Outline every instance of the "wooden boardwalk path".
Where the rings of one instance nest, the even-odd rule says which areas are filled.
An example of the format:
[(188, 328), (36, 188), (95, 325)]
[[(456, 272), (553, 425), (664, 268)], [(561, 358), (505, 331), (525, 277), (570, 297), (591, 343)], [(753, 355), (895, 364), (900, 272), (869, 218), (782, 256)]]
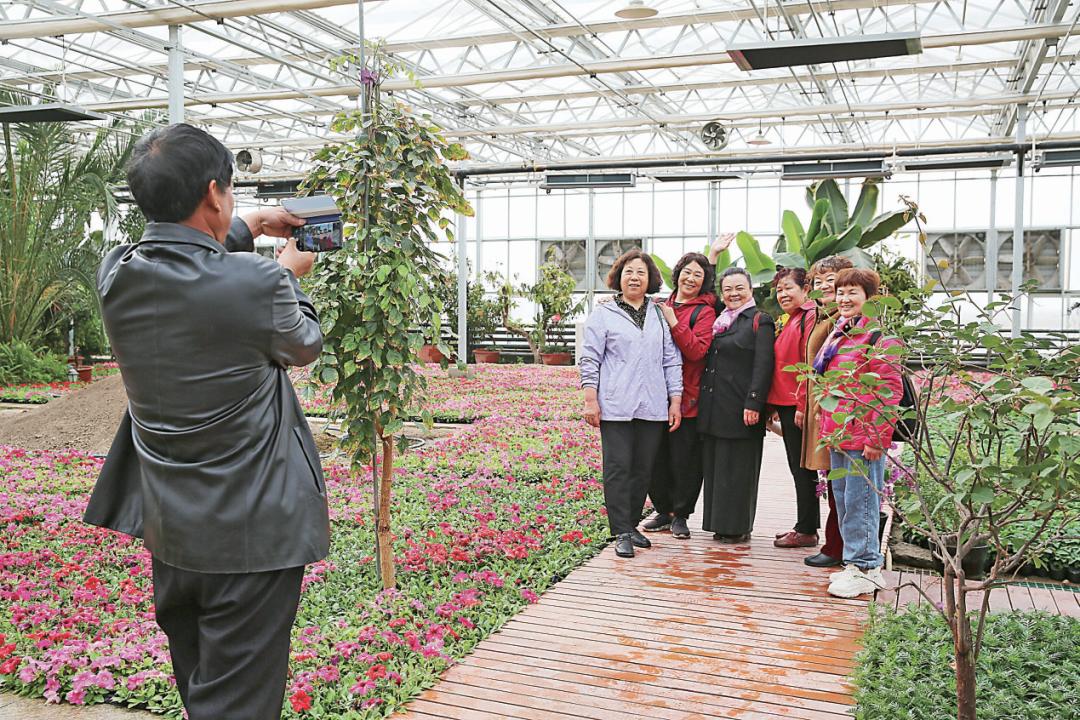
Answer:
[(721, 545), (700, 530), (700, 512), (691, 521), (693, 539), (677, 541), (668, 534), (651, 535), (654, 545), (630, 560), (615, 558), (612, 546), (564, 579), (486, 640), (397, 717), (425, 719), (513, 718), (526, 720), (584, 718), (602, 720), (644, 717), (678, 720), (722, 718), (836, 720), (846, 717), (853, 702), (848, 677), (867, 613), (867, 600), (834, 599), (826, 594), (829, 571), (806, 567), (801, 559), (817, 550), (783, 550), (772, 547), (773, 532), (790, 528), (794, 519), (794, 491), (779, 438), (767, 437), (755, 531), (747, 545)]
[[(990, 612), (1001, 612), (1039, 610), (1061, 615), (1080, 618), (1080, 592), (1075, 592), (1067, 588), (1057, 588), (1045, 583), (1025, 583), (1009, 585), (992, 590), (990, 596)], [(917, 583), (937, 604), (942, 602), (942, 576), (904, 571), (884, 572), (889, 588), (877, 594), (877, 602), (899, 610), (910, 605), (926, 604), (930, 601), (911, 584)], [(976, 610), (983, 600), (980, 592), (969, 595), (968, 607)]]

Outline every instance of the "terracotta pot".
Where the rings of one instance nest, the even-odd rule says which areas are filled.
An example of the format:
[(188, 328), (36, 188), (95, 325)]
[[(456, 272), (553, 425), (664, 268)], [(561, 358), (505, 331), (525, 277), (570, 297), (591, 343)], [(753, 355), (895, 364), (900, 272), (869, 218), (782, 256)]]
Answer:
[(76, 368), (79, 381), (88, 383), (92, 381), (93, 377), (93, 371), (91, 366), (80, 366)]
[(439, 363), (446, 358), (441, 351), (434, 345), (423, 345), (418, 354), (420, 361), (426, 363)]
[(498, 364), (500, 361), (501, 351), (497, 349), (493, 350), (486, 350), (476, 349), (474, 352), (475, 363), (479, 363)]
[(541, 353), (541, 358), (544, 365), (571, 365), (571, 354), (566, 352), (557, 352), (555, 353)]

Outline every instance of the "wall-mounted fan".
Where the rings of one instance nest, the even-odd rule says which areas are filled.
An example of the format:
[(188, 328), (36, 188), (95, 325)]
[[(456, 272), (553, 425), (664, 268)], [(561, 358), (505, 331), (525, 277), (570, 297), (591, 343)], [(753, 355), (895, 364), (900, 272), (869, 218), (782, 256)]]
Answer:
[(253, 174), (257, 173), (262, 169), (263, 163), (260, 151), (243, 149), (239, 151), (235, 157), (237, 169), (241, 172), (251, 173)]
[(710, 150), (717, 151), (722, 150), (728, 143), (730, 135), (729, 130), (719, 120), (714, 120), (706, 123), (702, 128), (700, 134), (702, 141)]

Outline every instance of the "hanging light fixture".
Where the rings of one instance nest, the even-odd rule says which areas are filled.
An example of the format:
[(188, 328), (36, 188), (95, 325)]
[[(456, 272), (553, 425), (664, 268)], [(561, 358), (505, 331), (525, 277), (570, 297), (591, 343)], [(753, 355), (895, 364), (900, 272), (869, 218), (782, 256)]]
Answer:
[(625, 19), (641, 19), (650, 18), (658, 14), (657, 10), (650, 7), (646, 6), (644, 0), (629, 0), (627, 6), (615, 12), (615, 16)]
[(772, 144), (772, 141), (767, 138), (764, 134), (762, 125), (759, 121), (759, 129), (758, 133), (747, 141), (748, 145), (761, 146)]

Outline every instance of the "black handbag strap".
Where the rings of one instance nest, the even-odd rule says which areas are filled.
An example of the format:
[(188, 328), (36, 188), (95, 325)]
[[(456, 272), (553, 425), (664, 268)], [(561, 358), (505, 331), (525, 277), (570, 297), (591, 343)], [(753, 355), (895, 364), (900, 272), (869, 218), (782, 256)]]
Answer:
[(704, 306), (699, 304), (693, 310), (690, 316), (689, 321), (689, 328), (692, 330)]

